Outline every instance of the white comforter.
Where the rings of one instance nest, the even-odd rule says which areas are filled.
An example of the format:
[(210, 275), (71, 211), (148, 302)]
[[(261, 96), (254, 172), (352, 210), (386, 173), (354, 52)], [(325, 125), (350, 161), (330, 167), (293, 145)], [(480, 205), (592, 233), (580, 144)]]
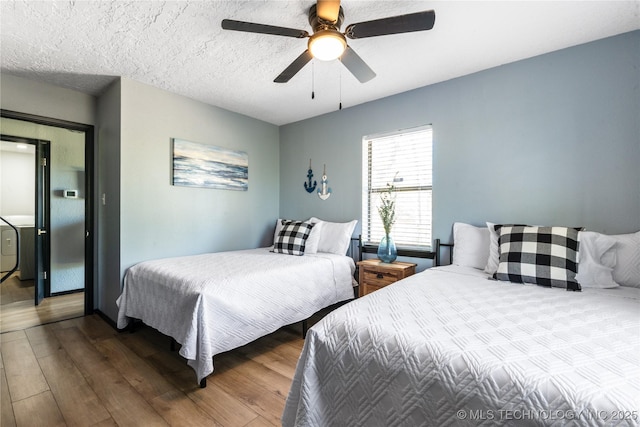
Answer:
[(283, 426), (419, 426), (476, 425), (640, 425), (640, 289), (622, 288), (605, 290), (587, 289), (577, 292), (487, 280), (484, 274), (472, 269), (454, 272), (438, 268), (428, 270), (352, 302), (334, 311), (309, 330), (283, 414)]
[(198, 382), (213, 371), (213, 356), (246, 344), (283, 326), (303, 320), (324, 307), (353, 297), (352, 279), (355, 266), (350, 257), (323, 253), (301, 256), (295, 256), (271, 253), (268, 247), (250, 250), (224, 252), (149, 261), (132, 266), (127, 272), (122, 293), (117, 301), (119, 309), (117, 326), (122, 329), (127, 326), (128, 318), (135, 318), (173, 338), (182, 345), (180, 353), (196, 371)]

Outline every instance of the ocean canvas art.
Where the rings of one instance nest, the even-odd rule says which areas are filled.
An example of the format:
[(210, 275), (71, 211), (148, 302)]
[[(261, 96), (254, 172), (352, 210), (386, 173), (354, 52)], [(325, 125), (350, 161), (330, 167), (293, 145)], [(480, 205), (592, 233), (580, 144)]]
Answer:
[(248, 153), (241, 151), (233, 150), (206, 144), (192, 142), (174, 138), (172, 139), (173, 147), (173, 169), (172, 184), (178, 186), (202, 187), (244, 191), (248, 190)]

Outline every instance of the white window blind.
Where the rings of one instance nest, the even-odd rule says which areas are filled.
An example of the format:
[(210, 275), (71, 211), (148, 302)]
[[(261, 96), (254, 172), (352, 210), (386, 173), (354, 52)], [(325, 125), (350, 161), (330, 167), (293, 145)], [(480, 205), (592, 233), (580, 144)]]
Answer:
[(432, 213), (432, 130), (431, 125), (419, 128), (406, 130), (391, 134), (363, 138), (363, 192), (362, 235), (365, 243), (378, 244), (384, 235), (384, 228), (378, 212), (381, 192), (387, 190), (387, 183), (395, 186), (395, 206), (396, 220), (390, 233), (397, 246), (414, 247), (431, 247)]

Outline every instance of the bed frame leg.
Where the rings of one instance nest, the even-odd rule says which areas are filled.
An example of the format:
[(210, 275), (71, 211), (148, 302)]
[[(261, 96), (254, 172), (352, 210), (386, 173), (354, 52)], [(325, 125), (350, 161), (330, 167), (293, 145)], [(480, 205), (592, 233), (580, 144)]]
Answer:
[(199, 384), (200, 388), (206, 388), (207, 384), (207, 380), (206, 377), (202, 379)]
[(303, 339), (307, 337), (306, 336), (308, 328), (307, 320), (306, 319), (302, 321), (302, 335)]
[(137, 329), (135, 320), (131, 319), (128, 324), (127, 326), (128, 332), (132, 334), (135, 333), (136, 329)]

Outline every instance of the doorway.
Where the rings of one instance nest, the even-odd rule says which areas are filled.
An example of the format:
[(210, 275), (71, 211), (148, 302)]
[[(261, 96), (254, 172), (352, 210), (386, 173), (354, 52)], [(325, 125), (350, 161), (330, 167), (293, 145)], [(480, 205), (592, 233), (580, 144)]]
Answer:
[(2, 283), (7, 282), (0, 290), (3, 305), (17, 301), (22, 301), (31, 288), (31, 298), (37, 307), (45, 296), (50, 296), (50, 240), (49, 236), (50, 224), (50, 141), (0, 134), (0, 162), (2, 166), (2, 175), (0, 181), (2, 188), (2, 196), (0, 197), (2, 237)]
[[(94, 234), (93, 207), (94, 203), (93, 176), (94, 126), (5, 110), (0, 110), (2, 129), (3, 137), (35, 141), (37, 157), (54, 171), (50, 188), (41, 190), (50, 197), (36, 199), (42, 211), (35, 214), (42, 221), (34, 226), (34, 242), (37, 247), (35, 259), (43, 262), (36, 265), (35, 279), (41, 279), (41, 285), (34, 288), (34, 302), (39, 303), (44, 298), (55, 296), (59, 301), (74, 294), (82, 298), (83, 314), (92, 314), (94, 309)], [(46, 174), (40, 174), (35, 183), (37, 188), (47, 184)], [(70, 148), (71, 140), (80, 147), (79, 151)], [(50, 134), (57, 135), (48, 142), (42, 137)], [(68, 158), (76, 156), (75, 161)]]

